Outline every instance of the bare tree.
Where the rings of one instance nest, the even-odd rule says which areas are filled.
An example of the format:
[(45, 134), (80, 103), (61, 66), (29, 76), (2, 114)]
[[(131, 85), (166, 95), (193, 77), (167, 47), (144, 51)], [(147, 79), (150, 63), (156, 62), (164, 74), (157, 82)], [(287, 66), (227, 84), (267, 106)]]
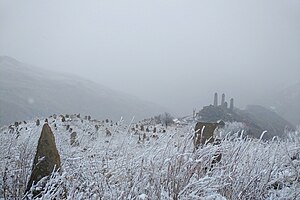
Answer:
[(173, 122), (173, 118), (171, 114), (167, 112), (164, 113), (159, 115), (160, 122), (161, 124), (166, 126), (166, 127), (172, 124)]

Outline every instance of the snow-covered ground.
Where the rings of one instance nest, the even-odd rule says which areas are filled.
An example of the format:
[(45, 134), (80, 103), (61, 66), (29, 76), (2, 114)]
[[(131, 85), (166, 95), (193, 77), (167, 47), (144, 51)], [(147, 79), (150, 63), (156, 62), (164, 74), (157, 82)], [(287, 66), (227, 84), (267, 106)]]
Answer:
[[(166, 128), (160, 125), (143, 122), (136, 124), (126, 123), (121, 120), (117, 122), (92, 120), (74, 115), (66, 117), (66, 121), (62, 122), (62, 116), (48, 118), (48, 122), (55, 136), (57, 147), (61, 157), (62, 167), (62, 174), (53, 174), (49, 181), (41, 199), (148, 199), (300, 199), (300, 136), (299, 131), (291, 134), (289, 139), (282, 140), (276, 139), (266, 142), (255, 139), (226, 138), (218, 145), (214, 146), (209, 144), (194, 151), (192, 138), (194, 124), (179, 126), (171, 126)], [(1, 172), (0, 189), (0, 199), (22, 199), (27, 182), (29, 178), (37, 144), (41, 131), (44, 119), (38, 127), (35, 121), (23, 122), (19, 126), (1, 127), (0, 132), (0, 168)], [(76, 141), (73, 145), (69, 144), (72, 132), (76, 132)], [(212, 165), (214, 157), (221, 154), (221, 161)], [(228, 133), (233, 130), (232, 126), (228, 126)], [(226, 129), (221, 132), (226, 135)], [(145, 127), (141, 132), (141, 125)], [(156, 133), (152, 132), (156, 127)]]

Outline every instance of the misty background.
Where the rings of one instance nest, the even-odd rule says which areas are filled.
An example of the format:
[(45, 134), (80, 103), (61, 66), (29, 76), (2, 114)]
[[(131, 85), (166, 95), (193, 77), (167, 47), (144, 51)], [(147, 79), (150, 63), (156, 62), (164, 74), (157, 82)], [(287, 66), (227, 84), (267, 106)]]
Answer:
[(226, 93), (227, 97), (235, 97), (235, 106), (242, 107), (250, 103), (264, 103), (266, 98), (283, 89), (300, 81), (300, 0), (261, 0), (241, 1), (237, 0), (223, 1), (177, 0), (148, 0), (100, 1), (96, 0), (84, 1), (73, 0), (63, 1), (58, 0), (44, 1), (31, 0), (23, 1), (0, 0), (0, 55), (10, 56), (30, 65), (55, 71), (74, 74), (118, 90), (161, 105), (177, 115), (191, 114), (193, 107), (198, 109), (213, 102), (213, 92)]

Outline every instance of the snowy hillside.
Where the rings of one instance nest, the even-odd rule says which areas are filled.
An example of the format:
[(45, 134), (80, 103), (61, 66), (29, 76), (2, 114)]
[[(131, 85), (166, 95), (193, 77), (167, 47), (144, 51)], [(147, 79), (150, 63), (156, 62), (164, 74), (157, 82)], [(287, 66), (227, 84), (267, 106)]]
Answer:
[[(0, 126), (17, 121), (30, 119), (37, 116), (44, 117), (48, 116), (54, 113), (77, 113), (90, 114), (99, 118), (109, 117), (116, 120), (122, 116), (128, 120), (132, 118), (139, 119), (155, 115), (166, 110), (166, 109), (147, 101), (141, 100), (135, 97), (121, 92), (115, 91), (109, 88), (93, 82), (75, 76), (56, 73), (27, 65), (9, 57), (4, 56), (0, 56)], [(101, 73), (98, 78), (101, 80)]]
[[(72, 115), (70, 116), (54, 116), (47, 118), (49, 124), (55, 136), (57, 147), (61, 157), (62, 167), (62, 174), (53, 174), (41, 198), (48, 199), (52, 198), (63, 199), (223, 199), (298, 199), (300, 183), (300, 137), (299, 132), (291, 133), (291, 137), (286, 140), (273, 139), (273, 141), (265, 142), (259, 140), (232, 138), (223, 139), (220, 145), (213, 146), (209, 144), (195, 151), (193, 147), (193, 123), (186, 125), (173, 125), (166, 128), (158, 124), (150, 124), (147, 120), (136, 124), (127, 124), (123, 121), (100, 120), (94, 120), (87, 117)], [(37, 126), (35, 121), (24, 122), (2, 127), (0, 131), (1, 154), (0, 159), (0, 169), (3, 177), (0, 181), (0, 199), (21, 199), (23, 195), (29, 177), (38, 139), (40, 135), (44, 119), (41, 119), (41, 123)], [(231, 132), (236, 125), (232, 123), (221, 133)], [(222, 155), (221, 161), (212, 165), (215, 155)], [(77, 137), (70, 145), (71, 133)]]

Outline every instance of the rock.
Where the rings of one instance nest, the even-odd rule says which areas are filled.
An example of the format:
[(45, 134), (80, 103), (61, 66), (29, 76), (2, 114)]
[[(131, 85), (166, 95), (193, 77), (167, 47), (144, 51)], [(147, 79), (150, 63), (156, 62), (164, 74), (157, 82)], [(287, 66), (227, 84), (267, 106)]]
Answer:
[(218, 123), (200, 122), (198, 122), (195, 127), (194, 144), (195, 148), (197, 148), (200, 146), (198, 145), (203, 145), (206, 143), (213, 143), (214, 141), (214, 131), (219, 127), (224, 127), (225, 123), (222, 121)]
[(32, 172), (28, 183), (26, 191), (29, 191), (32, 185), (32, 184), (37, 182), (43, 178), (49, 176), (54, 171), (60, 170), (61, 165), (60, 156), (56, 147), (54, 135), (51, 130), (50, 126), (46, 123), (45, 123), (42, 130), (38, 143), (37, 149), (32, 168)]
[(74, 145), (78, 146), (77, 139), (77, 133), (76, 132), (72, 132), (70, 136), (70, 143), (72, 146), (76, 146)]
[(156, 133), (156, 127), (153, 128), (153, 133)]
[(105, 129), (106, 133), (106, 136), (111, 136), (111, 133), (108, 128)]
[(99, 125), (95, 125), (96, 133), (99, 129)]

